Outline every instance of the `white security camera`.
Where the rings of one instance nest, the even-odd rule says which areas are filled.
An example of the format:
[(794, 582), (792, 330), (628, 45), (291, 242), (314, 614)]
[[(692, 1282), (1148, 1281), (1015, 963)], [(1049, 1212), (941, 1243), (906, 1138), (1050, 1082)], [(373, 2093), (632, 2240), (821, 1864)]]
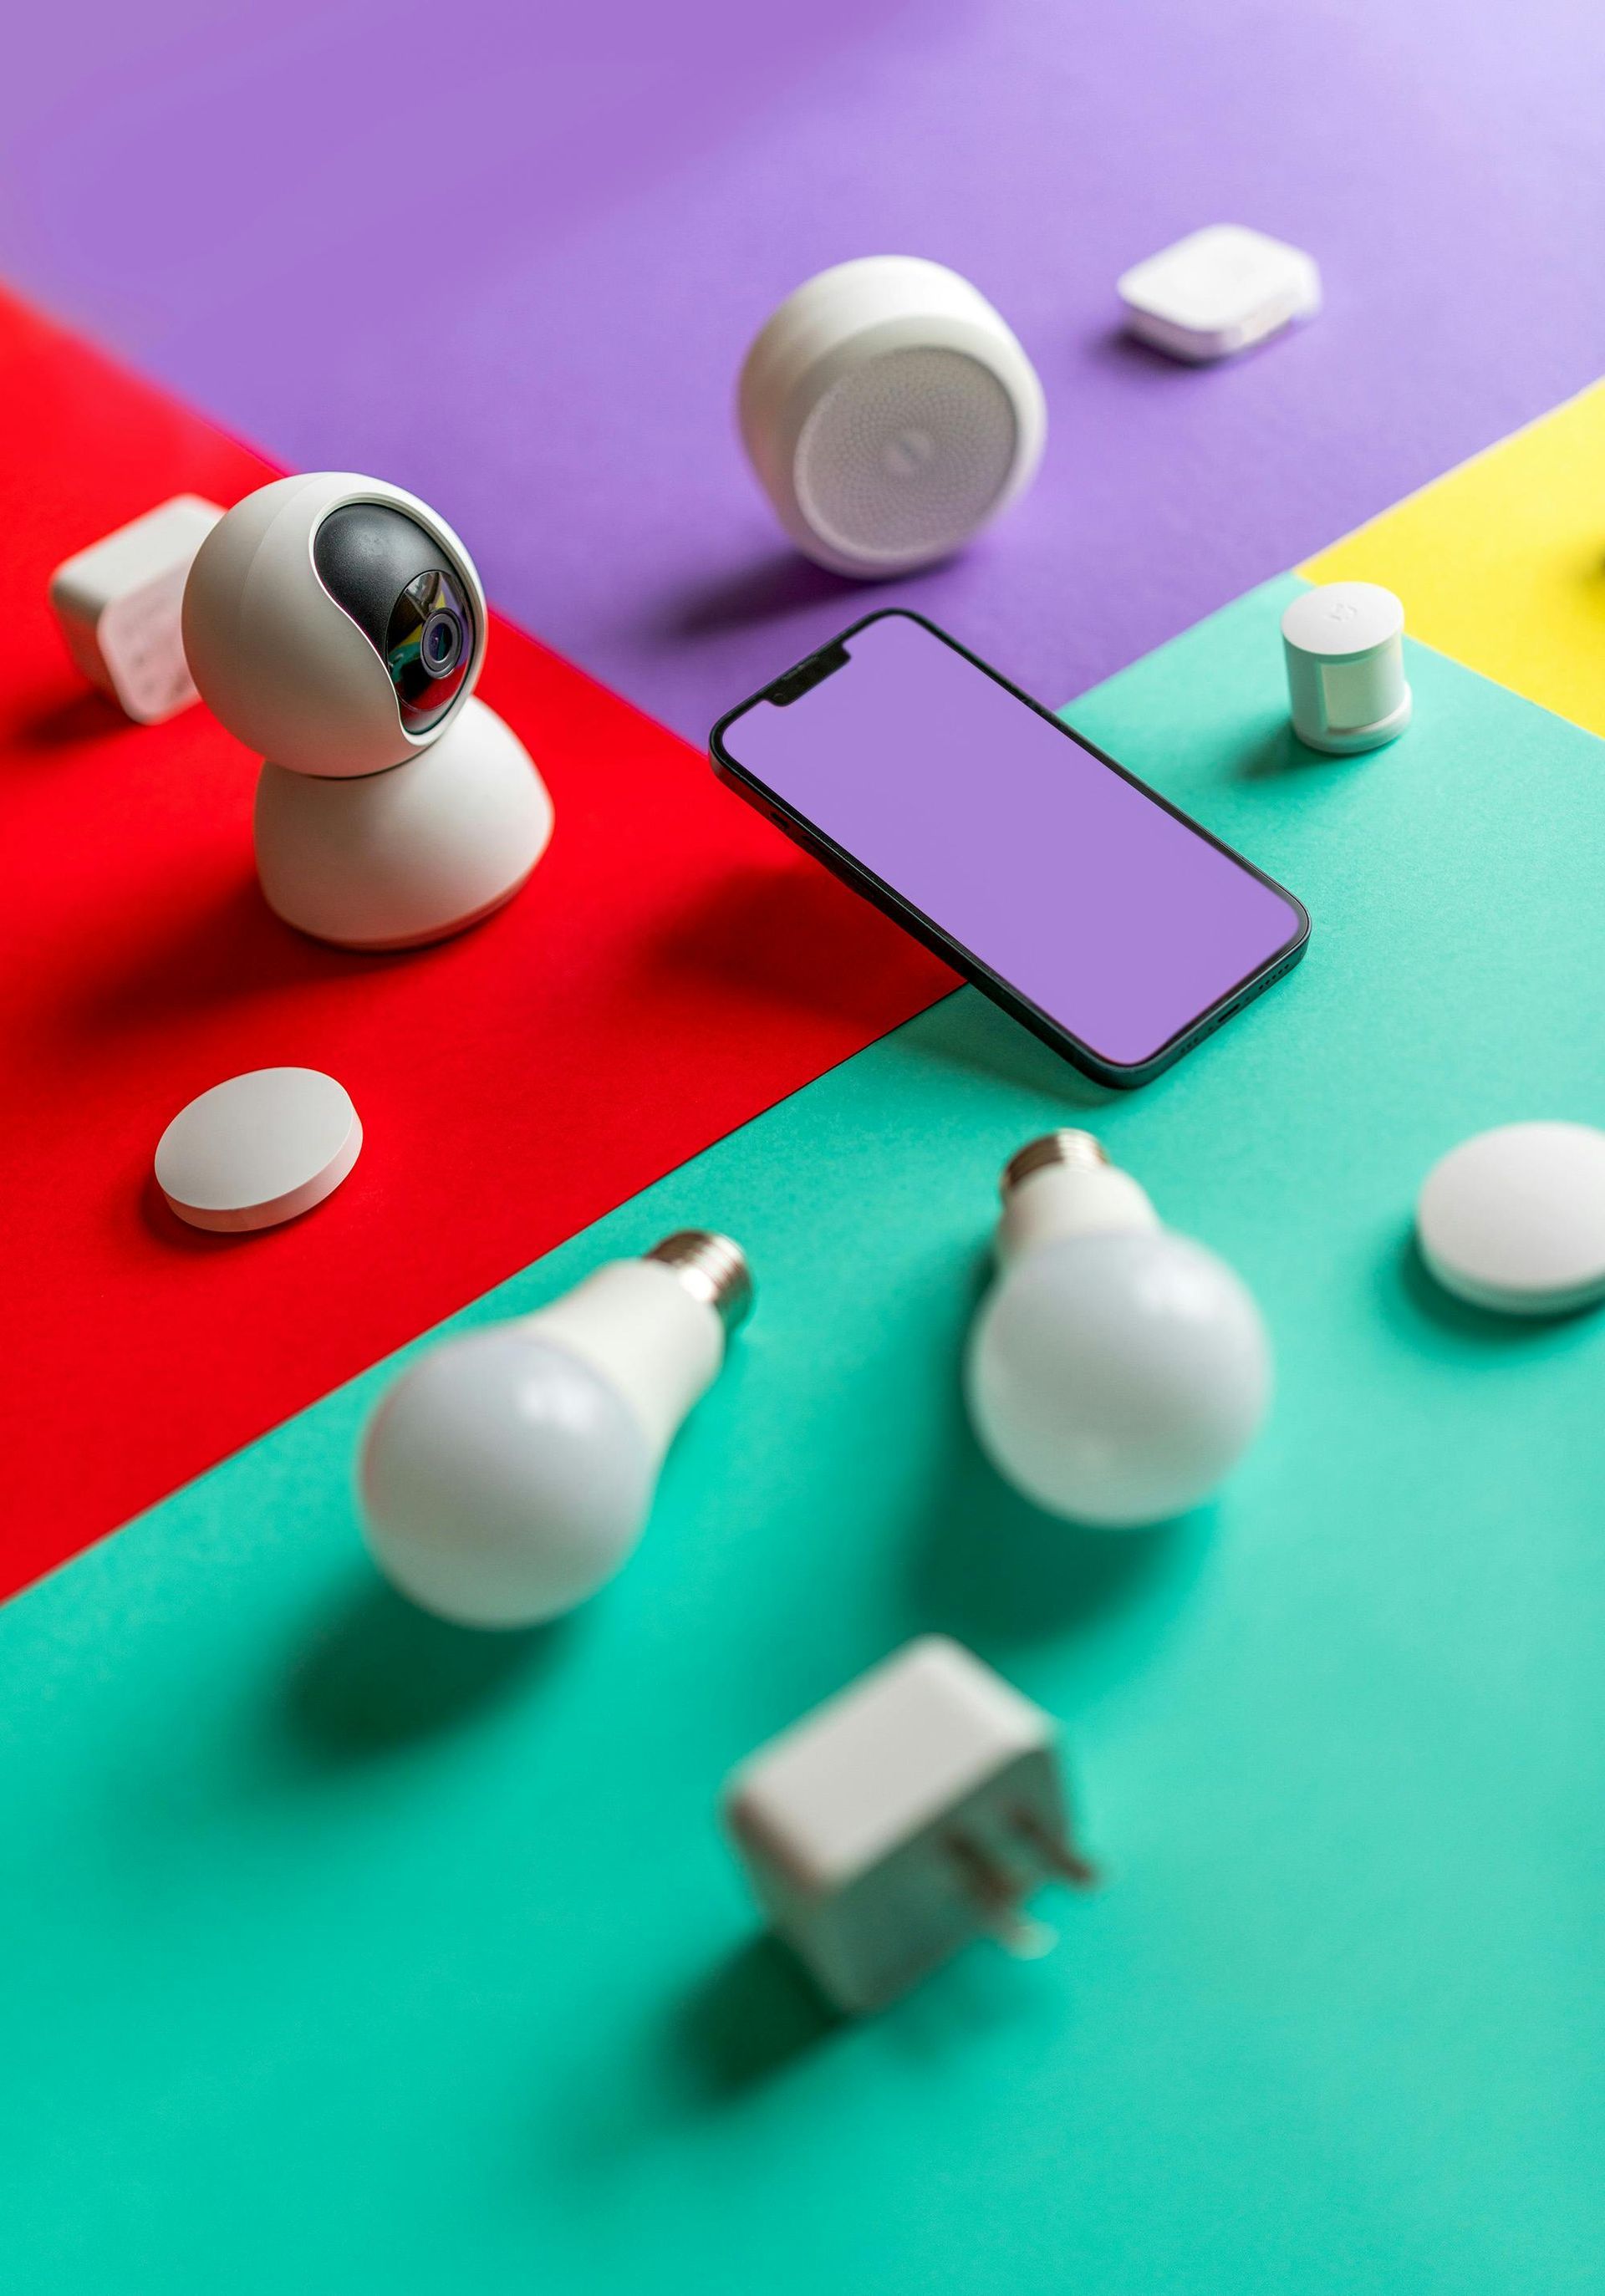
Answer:
[(552, 824), (552, 802), (529, 756), (507, 726), (473, 695), (488, 640), (485, 600), (473, 562), (451, 529), (421, 501), (398, 488), (348, 473), (311, 473), (275, 481), (243, 499), (218, 523), (197, 554), (184, 594), (182, 640), (194, 685), (223, 725), (264, 758), (255, 805), (258, 870), (268, 904), (284, 920), (318, 939), (357, 948), (397, 948), (435, 940), (478, 921), (516, 892), (546, 848)]

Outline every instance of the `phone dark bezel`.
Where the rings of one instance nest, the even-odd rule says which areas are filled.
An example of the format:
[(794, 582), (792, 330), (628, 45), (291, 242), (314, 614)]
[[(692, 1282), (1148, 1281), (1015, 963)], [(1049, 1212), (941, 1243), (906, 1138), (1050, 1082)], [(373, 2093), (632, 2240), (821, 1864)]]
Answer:
[[(864, 616), (719, 718), (709, 737), (711, 760), (717, 777), (836, 875), (1092, 1080), (1113, 1090), (1131, 1090), (1155, 1078), (1300, 961), (1312, 931), (1308, 913), (1296, 896), (926, 617), (905, 608), (885, 607)], [(781, 705), (799, 698), (838, 666), (826, 660), (871, 623), (894, 615), (919, 624), (1024, 704), (1290, 905), (1299, 922), (1287, 943), (1140, 1064), (1110, 1062), (1023, 994), (801, 814), (728, 752), (724, 736), (739, 718), (789, 685)]]

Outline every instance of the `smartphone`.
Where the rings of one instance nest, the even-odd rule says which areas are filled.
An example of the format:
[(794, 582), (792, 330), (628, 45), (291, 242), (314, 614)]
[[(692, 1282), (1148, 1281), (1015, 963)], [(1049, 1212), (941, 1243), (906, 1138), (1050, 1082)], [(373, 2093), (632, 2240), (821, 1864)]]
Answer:
[(1154, 1078), (1299, 960), (1310, 922), (1297, 899), (920, 615), (894, 608), (871, 614), (721, 718), (710, 737), (714, 769), (724, 783), (1098, 1083), (1125, 1089)]

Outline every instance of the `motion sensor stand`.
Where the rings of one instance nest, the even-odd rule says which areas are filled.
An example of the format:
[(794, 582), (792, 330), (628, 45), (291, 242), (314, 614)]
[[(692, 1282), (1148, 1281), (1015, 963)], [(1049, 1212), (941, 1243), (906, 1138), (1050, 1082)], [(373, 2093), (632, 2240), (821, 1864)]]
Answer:
[(473, 562), (450, 528), (423, 503), (398, 488), (342, 472), (286, 477), (244, 498), (213, 529), (196, 555), (183, 597), (183, 644), (196, 687), (222, 724), (263, 757), (253, 824), (258, 871), (268, 903), (284, 921), (318, 939), (357, 949), (396, 949), (429, 943), (475, 923), (516, 893), (547, 846), (554, 817), (550, 798), (526, 750), (504, 721), (472, 696), (485, 655), (488, 615)]
[(749, 349), (740, 378), (738, 412), (745, 447), (786, 533), (815, 562), (846, 575), (887, 578), (934, 562), (954, 553), (1027, 488), (1040, 463), (1047, 427), (1043, 390), (1029, 358), (1001, 317), (966, 279), (921, 258), (875, 257), (841, 264), (805, 282), (772, 315)]

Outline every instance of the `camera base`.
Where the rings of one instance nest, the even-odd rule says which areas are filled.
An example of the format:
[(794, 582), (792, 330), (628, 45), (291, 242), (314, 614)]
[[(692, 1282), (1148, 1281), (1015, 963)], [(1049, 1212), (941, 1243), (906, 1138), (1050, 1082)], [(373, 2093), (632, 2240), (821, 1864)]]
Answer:
[(389, 770), (351, 779), (317, 778), (264, 761), (257, 788), (254, 831), (258, 872), (268, 904), (282, 920), (313, 938), (347, 948), (380, 951), (423, 946), (468, 928), (498, 908), (520, 889), (547, 847), (554, 818), (551, 799), (526, 750), (501, 718), (472, 697), (437, 742)]

